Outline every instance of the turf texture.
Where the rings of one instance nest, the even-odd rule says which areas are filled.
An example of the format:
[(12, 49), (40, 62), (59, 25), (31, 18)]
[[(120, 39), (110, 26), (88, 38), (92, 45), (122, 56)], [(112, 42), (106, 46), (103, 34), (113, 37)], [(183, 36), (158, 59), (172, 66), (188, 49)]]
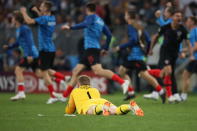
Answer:
[[(80, 115), (74, 116), (64, 116), (65, 103), (60, 103), (60, 102), (50, 105), (45, 104), (46, 100), (48, 99), (48, 95), (44, 94), (29, 94), (25, 100), (14, 102), (8, 100), (14, 94), (0, 93), (0, 131), (197, 131), (197, 94), (190, 94), (188, 101), (177, 104), (161, 104), (161, 101), (155, 101), (147, 100), (143, 99), (142, 94), (135, 99), (138, 104), (144, 110), (145, 116), (143, 117), (139, 117), (135, 116), (130, 113), (126, 115), (118, 116), (86, 116)], [(109, 100), (114, 104), (118, 105), (129, 102), (122, 102), (123, 96), (119, 93), (111, 95), (104, 95), (103, 97)]]

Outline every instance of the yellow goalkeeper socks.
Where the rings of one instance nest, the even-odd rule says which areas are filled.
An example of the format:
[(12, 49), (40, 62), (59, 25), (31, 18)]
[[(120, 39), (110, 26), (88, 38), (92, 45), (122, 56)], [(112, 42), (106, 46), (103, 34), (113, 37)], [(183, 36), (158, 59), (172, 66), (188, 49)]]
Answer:
[(122, 115), (127, 114), (130, 110), (130, 105), (129, 104), (125, 104), (120, 106), (116, 109), (116, 115)]
[(103, 111), (103, 105), (100, 104), (95, 106), (94, 115), (100, 115)]

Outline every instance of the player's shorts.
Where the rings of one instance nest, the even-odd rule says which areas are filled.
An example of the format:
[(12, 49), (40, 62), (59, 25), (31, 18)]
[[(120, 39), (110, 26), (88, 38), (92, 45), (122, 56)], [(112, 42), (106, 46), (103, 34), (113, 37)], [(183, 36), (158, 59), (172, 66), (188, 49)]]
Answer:
[(194, 61), (190, 61), (188, 65), (186, 66), (186, 70), (191, 73), (197, 73), (197, 60), (192, 60)]
[(40, 52), (39, 53), (39, 68), (42, 70), (47, 70), (52, 68), (53, 67), (53, 63), (55, 58), (55, 52), (48, 52), (42, 51)]
[(96, 64), (99, 64), (100, 62), (100, 49), (92, 48), (88, 48), (90, 49), (85, 50), (80, 58), (80, 62), (79, 63), (84, 65), (88, 67), (90, 67)]
[(124, 67), (130, 70), (137, 70), (138, 72), (147, 70), (146, 63), (143, 61), (125, 61), (123, 64)]
[(166, 66), (169, 65), (174, 66), (176, 62), (178, 55), (178, 53), (176, 52), (171, 52), (167, 51), (163, 48), (160, 49), (160, 54), (159, 63), (158, 64), (161, 69)]
[(85, 103), (83, 105), (81, 109), (81, 113), (79, 114), (84, 114), (85, 115), (90, 107), (96, 105), (100, 105), (98, 104), (104, 105), (105, 102), (110, 102), (108, 100), (101, 98), (97, 98), (99, 99), (90, 99)]
[(19, 64), (19, 66), (23, 68), (27, 69), (31, 68), (34, 72), (38, 67), (38, 58), (34, 58), (32, 62), (30, 63), (28, 63), (28, 61), (26, 57), (22, 58), (21, 57)]

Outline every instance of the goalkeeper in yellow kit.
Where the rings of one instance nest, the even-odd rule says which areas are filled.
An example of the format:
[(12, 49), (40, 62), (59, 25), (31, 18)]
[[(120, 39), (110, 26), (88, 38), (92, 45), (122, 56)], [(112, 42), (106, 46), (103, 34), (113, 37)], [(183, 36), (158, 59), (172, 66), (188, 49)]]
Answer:
[(99, 92), (96, 88), (92, 88), (90, 84), (90, 79), (88, 76), (85, 75), (79, 76), (78, 80), (78, 84), (79, 88), (76, 88), (71, 92), (69, 100), (67, 105), (65, 109), (65, 113), (68, 114), (73, 114), (76, 110), (78, 114), (82, 114), (87, 115), (85, 114), (94, 115), (98, 115), (102, 114), (106, 116), (107, 115), (121, 115), (126, 114), (131, 111), (133, 111), (134, 114), (138, 116), (144, 116), (144, 114), (141, 108), (137, 105), (135, 101), (131, 101), (130, 104), (125, 104), (118, 107), (113, 104), (107, 100), (100, 97), (100, 93)]

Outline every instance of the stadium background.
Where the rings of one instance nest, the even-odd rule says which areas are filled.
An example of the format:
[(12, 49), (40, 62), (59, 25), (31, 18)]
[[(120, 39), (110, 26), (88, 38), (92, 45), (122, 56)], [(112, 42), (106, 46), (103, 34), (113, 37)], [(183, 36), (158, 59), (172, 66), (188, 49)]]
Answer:
[[(57, 19), (57, 27), (53, 37), (54, 42), (57, 48), (56, 56), (54, 64), (54, 69), (60, 71), (65, 71), (69, 73), (78, 62), (78, 54), (80, 54), (82, 50), (83, 42), (83, 31), (64, 31), (60, 30), (61, 25), (66, 24), (72, 25), (78, 23), (82, 21), (84, 17), (84, 4), (92, 0), (51, 0), (54, 4), (54, 13)], [(126, 32), (126, 28), (124, 18), (124, 10), (129, 8), (130, 9), (136, 9), (138, 13), (138, 22), (144, 25), (147, 31), (152, 35), (157, 31), (158, 27), (154, 14), (156, 10), (164, 8), (166, 0), (94, 0), (98, 5), (97, 10), (97, 14), (103, 18), (105, 22), (110, 28), (112, 30), (113, 38), (111, 43), (111, 47), (127, 41)], [(11, 23), (11, 11), (18, 9), (22, 6), (26, 6), (29, 10), (33, 5), (37, 4), (42, 0), (0, 0), (0, 47), (4, 44), (9, 44), (15, 42), (15, 29)], [(5, 52), (0, 48), (0, 72), (5, 72), (0, 75), (1, 84), (0, 89), (2, 91), (14, 91), (14, 85), (10, 86), (7, 78), (10, 76), (10, 71), (12, 77), (14, 77), (13, 71), (16, 64), (19, 60), (22, 55), (22, 51), (19, 49), (14, 49), (13, 51), (9, 51)], [(177, 7), (181, 9), (186, 17), (192, 15), (197, 15), (197, 5), (196, 0), (174, 0)], [(107, 68), (117, 71), (119, 65), (122, 61), (120, 58), (118, 61), (119, 55), (109, 52), (109, 55), (102, 57), (101, 61), (106, 69)], [(147, 63), (154, 68), (157, 63), (160, 44), (155, 47), (155, 53), (152, 57), (148, 58)], [(137, 91), (143, 90), (148, 85), (142, 80), (140, 80), (136, 77), (135, 72), (131, 74), (134, 78), (134, 85), (137, 87)], [(181, 73), (182, 69), (184, 68), (186, 59), (179, 59), (177, 62), (177, 77), (179, 85), (181, 85), (181, 79), (180, 81)], [(116, 89), (119, 89), (119, 86), (109, 81), (108, 86), (108, 92), (110, 93), (116, 91)], [(195, 81), (196, 77), (194, 75), (191, 84), (191, 90), (193, 91), (197, 90)], [(35, 44), (37, 44), (37, 30), (36, 26), (31, 26), (34, 33)], [(29, 14), (34, 17), (36, 16), (30, 10)], [(8, 83), (7, 86), (9, 87), (5, 87), (6, 83)], [(103, 37), (101, 44), (104, 39)]]
[[(14, 68), (21, 55), (19, 50), (14, 50), (13, 53), (3, 51), (1, 47), (3, 44), (12, 43), (15, 39), (15, 29), (11, 24), (11, 11), (18, 9), (23, 5), (29, 8), (36, 2), (40, 0), (0, 0), (0, 130), (3, 131), (55, 131), (53, 130), (62, 131), (62, 130), (69, 131), (124, 131), (176, 131), (196, 131), (197, 127), (196, 121), (197, 119), (197, 98), (195, 93), (191, 93), (187, 101), (176, 104), (161, 104), (161, 101), (150, 101), (146, 100), (142, 97), (142, 93), (137, 94), (137, 96), (135, 100), (145, 112), (145, 117), (139, 117), (129, 114), (122, 116), (111, 116), (107, 117), (101, 116), (88, 116), (78, 115), (74, 117), (63, 116), (64, 112), (65, 104), (59, 102), (51, 105), (45, 104), (49, 96), (48, 94), (28, 94), (26, 100), (23, 100), (15, 102), (10, 101), (9, 98), (14, 95), (15, 86)], [(83, 5), (90, 0), (52, 0), (56, 6), (54, 9), (57, 19), (57, 27), (53, 38), (57, 48), (56, 59), (54, 65), (55, 69), (62, 71), (69, 76), (70, 72), (77, 62), (83, 43), (82, 40), (82, 31), (60, 31), (60, 25), (67, 23), (73, 24), (82, 21), (84, 17), (83, 9)], [(95, 0), (99, 3), (98, 12), (110, 27), (113, 33), (113, 43), (111, 46), (127, 41), (125, 23), (123, 19), (124, 9), (129, 8), (136, 8), (139, 13), (139, 22), (142, 22), (150, 34), (154, 34), (158, 27), (155, 22), (154, 11), (158, 9), (163, 9), (166, 1), (164, 0)], [(186, 16), (197, 15), (197, 6), (193, 2), (197, 1), (197, 0), (175, 0), (178, 8), (182, 9)], [(114, 91), (121, 89), (111, 81), (107, 85), (109, 92), (114, 94), (103, 95), (104, 98), (109, 100), (118, 105), (123, 104), (123, 97), (122, 93)], [(102, 58), (102, 62), (106, 68), (112, 69), (116, 71), (121, 61), (116, 61), (117, 54), (108, 53), (110, 54)], [(28, 88), (30, 85), (36, 85), (36, 79), (32, 73), (25, 73), (28, 85), (27, 89), (30, 93), (32, 88)], [(157, 44), (154, 57), (148, 58), (148, 62), (153, 68), (157, 62), (160, 44)], [(184, 67), (185, 60), (179, 59), (178, 62), (179, 68), (177, 68), (177, 77), (181, 78), (181, 71)], [(134, 81), (143, 91), (147, 85), (144, 81), (134, 77)], [(37, 45), (37, 30), (35, 26), (31, 26), (34, 33), (35, 41)], [(106, 80), (95, 78), (93, 83), (103, 84)], [(193, 76), (191, 87), (195, 87), (196, 83), (196, 77)], [(47, 88), (43, 86), (41, 81), (40, 90), (46, 92)], [(191, 88), (192, 91), (196, 92), (196, 88)], [(13, 93), (5, 93), (5, 91), (10, 91)], [(181, 81), (178, 78), (179, 86)], [(134, 71), (133, 76), (136, 76)]]

